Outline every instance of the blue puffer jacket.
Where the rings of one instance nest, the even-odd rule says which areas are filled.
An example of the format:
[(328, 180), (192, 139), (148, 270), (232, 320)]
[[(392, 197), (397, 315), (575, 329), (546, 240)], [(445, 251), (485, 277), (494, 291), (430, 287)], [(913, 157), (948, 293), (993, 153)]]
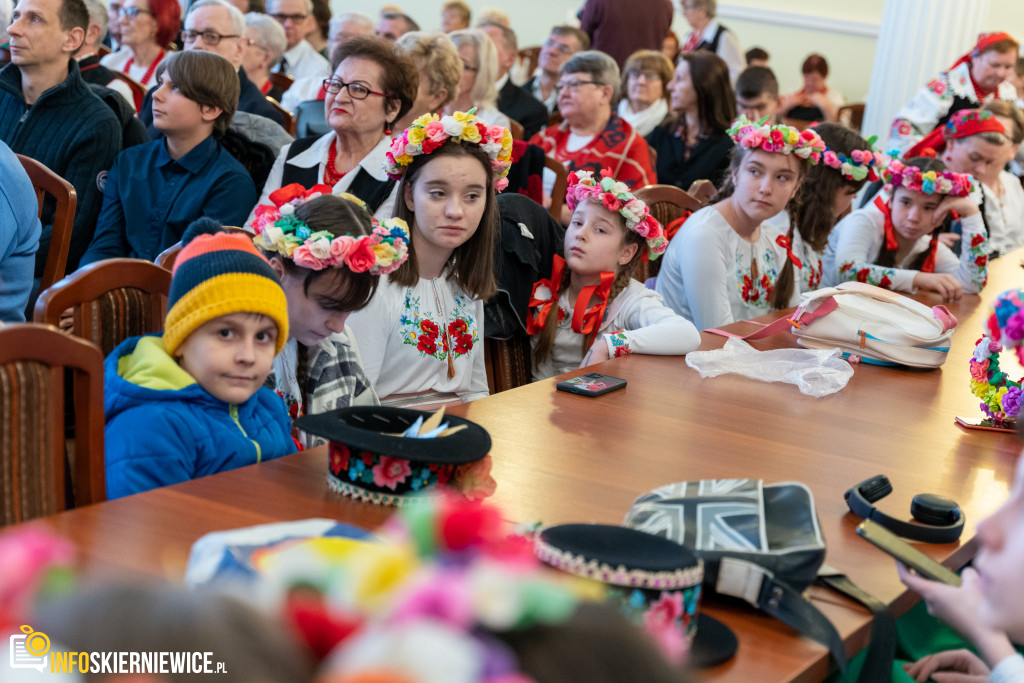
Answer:
[(147, 336), (124, 340), (105, 361), (106, 465), (107, 496), (111, 499), (220, 472), (282, 456), (297, 450), (290, 434), (291, 424), (282, 400), (271, 390), (261, 387), (248, 401), (237, 405), (225, 403), (209, 394), (167, 354), (159, 336)]

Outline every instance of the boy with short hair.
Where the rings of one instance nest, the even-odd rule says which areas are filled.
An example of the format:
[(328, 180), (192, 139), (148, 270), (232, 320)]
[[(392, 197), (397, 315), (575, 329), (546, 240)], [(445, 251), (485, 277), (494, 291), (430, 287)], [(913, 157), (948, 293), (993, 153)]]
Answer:
[(743, 114), (750, 120), (756, 122), (767, 116), (769, 124), (776, 123), (780, 104), (779, 85), (774, 73), (770, 68), (762, 66), (751, 66), (744, 70), (737, 79), (735, 91), (736, 96), (737, 114)]
[(103, 202), (93, 239), (81, 261), (83, 265), (106, 258), (127, 257), (154, 260), (162, 251), (178, 242), (187, 226), (199, 217), (207, 216), (227, 225), (241, 226), (258, 197), (250, 174), (218, 141), (227, 130), (239, 101), (239, 77), (229, 62), (217, 54), (199, 51), (185, 51), (169, 56), (158, 66), (152, 100), (154, 125), (165, 137), (124, 151), (117, 158), (106, 179)]
[(288, 338), (287, 301), (278, 276), (246, 235), (236, 233), (192, 234), (203, 229), (202, 223), (186, 233), (186, 244), (176, 259), (163, 334), (131, 338), (116, 347), (105, 363), (106, 457), (107, 495), (111, 499), (283, 456), (296, 450), (290, 435), (291, 423), (281, 398), (263, 385), (271, 369), (273, 360)]

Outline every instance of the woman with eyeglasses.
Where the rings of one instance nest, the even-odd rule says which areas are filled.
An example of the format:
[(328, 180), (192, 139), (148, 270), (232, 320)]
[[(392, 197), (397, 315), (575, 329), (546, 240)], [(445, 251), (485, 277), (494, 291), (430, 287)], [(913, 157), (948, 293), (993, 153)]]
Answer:
[(277, 21), (264, 14), (250, 12), (245, 15), (246, 30), (244, 35), (246, 44), (242, 65), (248, 78), (260, 91), (263, 95), (271, 97), (280, 103), (283, 93), (269, 78), (271, 66), (280, 62), (287, 47), (285, 31)]
[(660, 51), (650, 50), (639, 50), (631, 55), (625, 64), (621, 87), (624, 95), (619, 104), (617, 113), (623, 119), (632, 125), (639, 135), (646, 136), (657, 126), (663, 123), (669, 114), (669, 94), (667, 86), (673, 75), (672, 63)]
[[(324, 81), (326, 121), (332, 130), (325, 135), (302, 138), (283, 148), (270, 173), (258, 203), (269, 205), (271, 192), (295, 182), (307, 188), (321, 183), (332, 187), (335, 193), (344, 191), (355, 195), (364, 201), (372, 213), (380, 220), (393, 217), (395, 208), (396, 182), (388, 178), (384, 165), (395, 123), (408, 111), (416, 97), (418, 77), (414, 64), (391, 45), (372, 37), (358, 36), (348, 40), (335, 50), (333, 76)], [(254, 209), (247, 222), (256, 218)]]
[(499, 69), (497, 49), (489, 36), (479, 29), (466, 29), (450, 32), (449, 37), (455, 45), (463, 65), (462, 77), (458, 85), (458, 96), (445, 107), (444, 113), (451, 114), (457, 111), (468, 111), (475, 107), (477, 118), (487, 125), (509, 128), (510, 124), (509, 118), (497, 109), (498, 93), (496, 87)]
[[(156, 84), (155, 75), (158, 66), (164, 58), (177, 35), (181, 24), (180, 7), (176, 0), (124, 0), (118, 15), (121, 35), (120, 44), (126, 48), (101, 58), (101, 64), (109, 69), (124, 73), (148, 89)], [(135, 105), (137, 110), (142, 106), (142, 96), (137, 94)]]
[[(591, 50), (577, 53), (563, 65), (556, 90), (558, 94), (558, 108), (564, 120), (560, 123), (547, 128), (534, 135), (529, 142), (543, 148), (546, 154), (564, 165), (570, 174), (578, 170), (588, 170), (599, 176), (602, 169), (610, 169), (612, 176), (634, 190), (656, 182), (649, 155), (647, 142), (630, 124), (614, 112), (613, 105), (618, 99), (621, 80), (619, 68), (614, 60), (603, 52)], [(549, 203), (555, 178), (553, 172), (545, 168), (543, 183), (545, 203)], [(572, 215), (567, 207), (563, 207), (562, 223), (567, 226)]]

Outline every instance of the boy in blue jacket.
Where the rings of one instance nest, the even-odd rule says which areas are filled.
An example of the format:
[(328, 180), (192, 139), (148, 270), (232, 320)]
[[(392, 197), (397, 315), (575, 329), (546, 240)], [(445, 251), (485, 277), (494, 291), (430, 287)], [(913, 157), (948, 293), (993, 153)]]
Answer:
[(105, 363), (106, 459), (107, 494), (111, 499), (283, 456), (296, 450), (290, 435), (291, 424), (283, 403), (274, 392), (262, 386), (271, 369), (273, 359), (288, 339), (287, 301), (278, 276), (246, 235), (225, 233), (190, 235), (191, 228), (182, 240), (186, 242), (175, 263), (164, 333), (127, 339), (110, 354)]

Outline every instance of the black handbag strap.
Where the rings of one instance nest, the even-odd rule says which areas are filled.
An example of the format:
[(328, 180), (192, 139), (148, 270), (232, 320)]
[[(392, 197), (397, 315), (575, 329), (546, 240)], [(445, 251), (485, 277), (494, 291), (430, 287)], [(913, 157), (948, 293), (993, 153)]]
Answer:
[(896, 639), (896, 622), (887, 605), (859, 587), (845, 575), (826, 565), (821, 568), (816, 583), (832, 589), (867, 608), (872, 614), (872, 619), (870, 642), (866, 650), (864, 662), (858, 681), (878, 681), (890, 679), (895, 655)]

